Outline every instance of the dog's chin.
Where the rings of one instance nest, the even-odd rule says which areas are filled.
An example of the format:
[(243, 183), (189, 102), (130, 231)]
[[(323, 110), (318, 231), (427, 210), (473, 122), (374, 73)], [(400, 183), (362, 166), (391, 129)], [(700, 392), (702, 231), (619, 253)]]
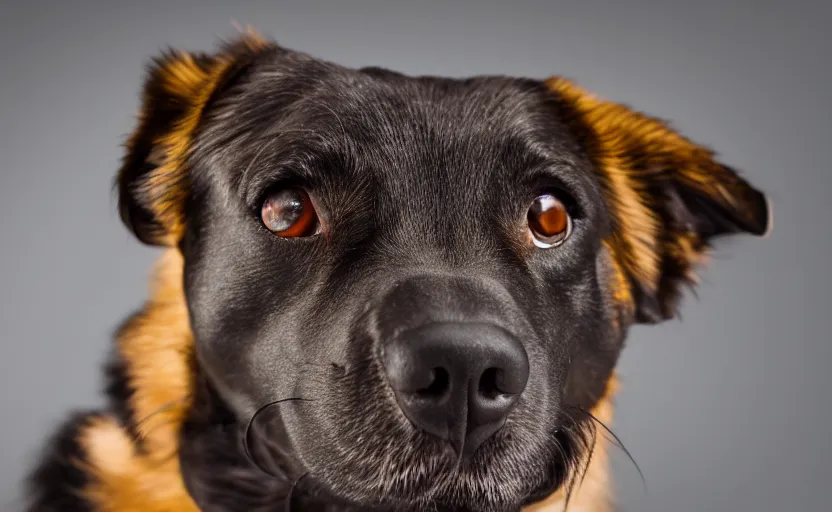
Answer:
[(468, 458), (460, 458), (449, 444), (419, 432), (413, 439), (401, 440), (396, 449), (367, 456), (365, 449), (354, 447), (348, 450), (356, 455), (353, 459), (335, 457), (310, 466), (297, 486), (302, 493), (328, 497), (328, 501), (344, 503), (361, 510), (426, 511), (424, 510), (503, 512), (519, 510), (522, 505), (554, 492), (561, 484), (565, 466), (554, 437), (551, 444), (520, 443), (510, 435), (498, 436), (489, 440)]

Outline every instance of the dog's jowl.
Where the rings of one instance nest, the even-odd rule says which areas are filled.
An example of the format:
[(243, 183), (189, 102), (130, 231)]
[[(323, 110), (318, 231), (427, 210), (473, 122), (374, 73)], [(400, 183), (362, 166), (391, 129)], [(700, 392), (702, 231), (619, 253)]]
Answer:
[(673, 318), (680, 295), (716, 237), (736, 233), (764, 234), (770, 225), (766, 198), (707, 149), (683, 137), (661, 121), (590, 94), (563, 77), (539, 80), (492, 76), (459, 79), (408, 76), (380, 68), (348, 69), (247, 34), (209, 54), (169, 52), (153, 61), (144, 89), (141, 113), (116, 181), (122, 220), (143, 243), (167, 247), (155, 273), (148, 301), (117, 332), (114, 355), (106, 371), (108, 406), (71, 416), (51, 441), (30, 479), (30, 511), (280, 511), (284, 510), (477, 511), (609, 510), (606, 429), (611, 424), (614, 369), (629, 326)]

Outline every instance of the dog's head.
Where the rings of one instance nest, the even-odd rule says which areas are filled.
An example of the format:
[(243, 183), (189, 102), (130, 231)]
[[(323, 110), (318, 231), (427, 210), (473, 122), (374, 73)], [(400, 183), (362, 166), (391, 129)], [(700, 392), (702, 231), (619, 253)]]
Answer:
[(185, 291), (195, 343), (195, 368), (240, 423), (267, 422), (264, 440), (325, 493), (361, 506), (504, 510), (547, 494), (562, 485), (582, 452), (581, 427), (605, 394), (628, 327), (637, 322), (657, 322), (674, 316), (680, 292), (715, 236), (741, 232), (763, 234), (769, 226), (766, 198), (702, 147), (687, 140), (660, 121), (590, 95), (565, 79), (534, 80), (494, 76), (465, 79), (411, 77), (378, 68), (348, 69), (249, 36), (210, 55), (170, 52), (154, 62), (145, 88), (142, 115), (118, 179), (122, 218), (143, 242), (179, 247), (185, 259)]

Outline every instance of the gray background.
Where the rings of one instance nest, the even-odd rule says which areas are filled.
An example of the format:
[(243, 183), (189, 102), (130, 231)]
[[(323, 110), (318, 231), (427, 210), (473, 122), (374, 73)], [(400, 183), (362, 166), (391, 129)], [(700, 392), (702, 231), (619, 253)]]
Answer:
[(217, 36), (233, 35), (232, 20), (254, 24), (286, 45), (348, 65), (378, 64), (409, 72), (454, 75), (498, 73), (537, 76), (564, 73), (595, 92), (667, 118), (690, 137), (715, 148), (773, 198), (776, 228), (769, 239), (740, 238), (720, 244), (695, 301), (689, 294), (682, 322), (634, 329), (620, 367), (623, 383), (615, 429), (643, 468), (649, 488), (645, 494), (634, 468), (617, 455), (615, 465), (619, 501), (629, 511), (735, 511), (828, 510), (832, 346), (829, 333), (830, 249), (830, 69), (829, 7), (803, 1), (757, 2), (741, 8), (716, 2), (505, 2), (489, 4), (429, 2), (166, 2), (28, 2), (0, 3), (0, 502), (0, 510), (16, 500), (20, 479), (44, 437), (69, 408), (98, 405), (101, 382), (100, 368), (113, 326), (145, 298), (146, 270), (157, 253), (134, 242), (117, 220), (110, 187), (124, 137), (132, 125), (144, 62), (166, 44), (210, 50)]

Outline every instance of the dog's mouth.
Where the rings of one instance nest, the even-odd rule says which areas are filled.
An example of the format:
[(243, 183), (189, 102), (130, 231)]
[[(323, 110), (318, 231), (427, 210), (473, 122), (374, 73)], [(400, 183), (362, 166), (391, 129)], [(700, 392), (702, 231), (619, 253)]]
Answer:
[(278, 411), (286, 404), (301, 401), (293, 400), (267, 405), (253, 419), (245, 433), (246, 456), (263, 474), (282, 484), (285, 510), (312, 510), (323, 504), (345, 510), (402, 511), (420, 510), (505, 512), (519, 510), (523, 505), (544, 499), (565, 485), (570, 487), (591, 440), (574, 434), (581, 431), (576, 423), (567, 428), (551, 428), (547, 435), (536, 442), (516, 424), (510, 425), (468, 457), (460, 457), (447, 442), (421, 432), (387, 443), (391, 446), (386, 454), (378, 451), (368, 457), (360, 447), (354, 447), (353, 457), (340, 455), (334, 449), (330, 463), (306, 463)]

